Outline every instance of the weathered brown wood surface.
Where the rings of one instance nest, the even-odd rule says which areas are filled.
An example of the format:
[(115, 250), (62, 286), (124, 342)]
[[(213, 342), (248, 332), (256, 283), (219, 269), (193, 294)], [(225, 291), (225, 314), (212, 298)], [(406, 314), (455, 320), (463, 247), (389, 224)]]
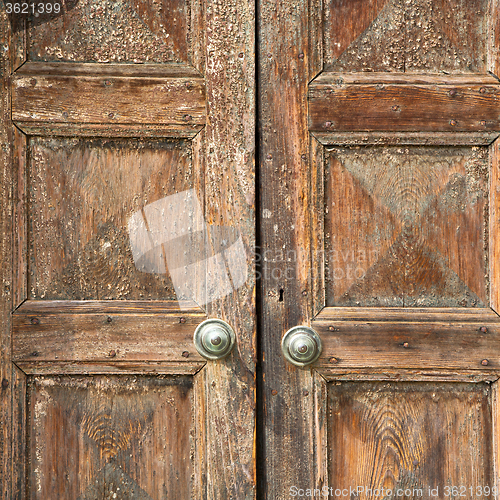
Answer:
[(489, 232), (491, 236), (491, 242), (489, 254), (489, 270), (491, 278), (490, 287), (490, 307), (498, 314), (500, 314), (500, 281), (498, 278), (500, 275), (500, 178), (500, 142), (498, 139), (491, 147), (490, 152), (491, 156), (490, 187), (489, 208), (490, 206)]
[(413, 310), (390, 308), (378, 308), (375, 314), (354, 308), (333, 307), (324, 309), (313, 321), (313, 327), (321, 334), (323, 341), (323, 351), (317, 367), (340, 368), (409, 369), (418, 368), (424, 370), (444, 371), (449, 370), (486, 370), (498, 373), (500, 369), (500, 318), (488, 308), (478, 314), (475, 309), (463, 309), (456, 313), (453, 309), (440, 310), (435, 308)]
[(142, 0), (129, 1), (123, 0), (117, 2), (105, 1), (79, 0), (75, 2), (61, 2), (63, 15), (53, 14), (42, 18), (45, 22), (30, 23), (27, 51), (29, 61), (70, 61), (104, 63), (117, 62), (141, 63), (192, 62), (197, 56), (197, 48), (196, 41), (204, 35), (198, 32), (203, 29), (203, 14), (200, 0), (189, 2), (185, 0), (164, 0), (154, 3)]
[(53, 373), (59, 373), (62, 366), (85, 366), (85, 372), (110, 371), (113, 367), (117, 370), (163, 371), (185, 373), (195, 373), (205, 364), (205, 360), (195, 350), (192, 338), (194, 329), (206, 316), (196, 308), (192, 310), (183, 309), (180, 314), (176, 302), (140, 302), (120, 301), (116, 304), (104, 302), (86, 301), (75, 303), (64, 301), (27, 301), (15, 312), (13, 318), (13, 361), (25, 371), (35, 373), (40, 367), (49, 372), (51, 364)]
[(12, 147), (14, 136), (10, 119), (10, 96), (8, 91), (11, 62), (15, 52), (11, 46), (11, 35), (9, 21), (3, 9), (0, 12), (0, 43), (5, 50), (0, 51), (0, 79), (2, 87), (0, 95), (0, 216), (0, 343), (0, 419), (2, 423), (0, 431), (0, 498), (12, 498), (22, 490), (24, 478), (14, 468), (15, 460), (23, 449), (22, 432), (25, 425), (23, 409), (23, 392), (24, 374), (20, 375), (11, 362), (11, 314), (14, 288), (12, 266), (13, 241), (12, 243), (13, 223), (12, 210), (14, 180), (12, 167), (13, 157)]
[[(194, 189), (200, 199), (199, 187), (204, 173), (193, 163), (190, 142), (183, 140), (149, 139), (123, 139), (31, 137), (29, 141), (29, 155), (31, 159), (28, 169), (30, 178), (25, 209), (27, 213), (30, 254), (28, 283), (30, 297), (37, 299), (100, 300), (105, 299), (160, 300), (177, 298), (169, 271), (153, 273), (142, 272), (136, 265), (133, 255), (132, 234), (128, 225), (131, 215), (176, 193)], [(178, 241), (179, 249), (171, 243), (169, 252), (173, 257), (189, 248), (192, 255), (198, 255), (201, 261), (206, 252), (194, 249), (195, 240)], [(161, 214), (147, 218), (157, 232), (170, 223)], [(188, 209), (182, 206), (175, 209), (173, 213), (183, 216)], [(19, 239), (24, 237), (23, 227), (19, 226)]]
[(456, 83), (452, 83), (444, 79), (442, 84), (437, 82), (440, 78), (429, 79), (429, 83), (424, 85), (419, 82), (413, 82), (407, 77), (408, 84), (394, 83), (390, 80), (385, 82), (381, 77), (378, 82), (362, 83), (344, 82), (341, 74), (323, 74), (309, 86), (309, 107), (310, 115), (309, 130), (314, 131), (384, 131), (457, 132), (475, 132), (500, 131), (500, 118), (497, 113), (500, 103), (500, 87), (498, 81), (487, 75), (482, 82), (467, 83), (467, 77), (455, 77)]
[(282, 336), (289, 328), (307, 322), (312, 315), (311, 307), (313, 299), (309, 256), (311, 251), (311, 173), (315, 157), (307, 128), (307, 84), (321, 69), (320, 2), (289, 2), (277, 3), (260, 1), (258, 22), (260, 46), (259, 89), (260, 182), (261, 246), (261, 293), (262, 297), (260, 351), (262, 362), (261, 423), (262, 427), (261, 448), (262, 455), (260, 477), (263, 499), (288, 498), (291, 485), (302, 487), (321, 487), (324, 479), (317, 470), (315, 451), (319, 445), (314, 424), (315, 419), (313, 378), (310, 371), (293, 368), (284, 360), (280, 345)]
[[(196, 466), (189, 458), (196, 446), (193, 413), (193, 382), (191, 377), (93, 376), (31, 377), (28, 387), (28, 443), (28, 458), (33, 472), (29, 478), (27, 495), (29, 499), (68, 498), (87, 500), (101, 498), (131, 498), (145, 500), (153, 498), (191, 498), (194, 493), (192, 484)], [(75, 469), (75, 463), (81, 466)]]
[[(255, 439), (257, 431), (255, 418), (256, 338), (257, 333), (253, 255), (255, 246), (255, 203), (256, 197), (255, 174), (256, 149), (255, 40), (255, 2), (247, 0), (227, 0), (206, 3), (206, 71), (207, 125), (198, 138), (204, 142), (194, 157), (195, 164), (205, 173), (205, 187), (204, 208), (207, 222), (215, 225), (240, 229), (245, 248), (248, 278), (244, 285), (225, 297), (207, 304), (207, 315), (224, 319), (234, 328), (237, 338), (236, 347), (228, 358), (220, 362), (208, 363), (202, 372), (206, 402), (205, 414), (207, 447), (206, 497), (216, 499), (236, 498), (250, 499), (256, 496), (256, 472)], [(213, 286), (214, 276), (207, 276), (207, 286)]]
[[(6, 160), (2, 189), (14, 188), (14, 249), (2, 246), (2, 263), (15, 262), (14, 276), (4, 280), (12, 288), (16, 304), (1, 302), (7, 313), (14, 310), (14, 363), (5, 359), (15, 391), (2, 404), (6, 433), (2, 498), (197, 498), (253, 498), (255, 494), (255, 288), (251, 258), (246, 260), (244, 274), (250, 278), (239, 289), (211, 304), (186, 304), (190, 294), (181, 293), (171, 271), (197, 262), (197, 288), (216, 289), (218, 277), (210, 274), (204, 260), (237, 233), (249, 256), (255, 244), (254, 158), (255, 138), (255, 16), (253, 4), (203, 4), (199, 1), (149, 2), (82, 2), (64, 5), (62, 14), (27, 22), (26, 32), (17, 25), (6, 75), (18, 69), (9, 82), (14, 98), (12, 117), (16, 124), (14, 161)], [(190, 236), (171, 230), (179, 239), (158, 249), (139, 265), (133, 242), (147, 249), (148, 234), (157, 235), (171, 222), (166, 204), (152, 218), (144, 214), (152, 204), (187, 191), (194, 194), (193, 206), (177, 207), (182, 220), (200, 231), (207, 226), (207, 237)], [(235, 328), (238, 346), (227, 360), (208, 363), (196, 352), (192, 339), (194, 328), (208, 315), (225, 319)], [(130, 219), (141, 212), (148, 233), (135, 237)], [(7, 322), (2, 354), (11, 355), (10, 326)], [(13, 163), (14, 184), (8, 176)]]
[[(262, 43), (260, 73), (261, 145), (261, 243), (266, 252), (262, 265), (263, 442), (265, 498), (287, 498), (293, 485), (310, 493), (324, 486), (414, 486), (439, 481), (441, 488), (454, 480), (498, 486), (493, 475), (497, 435), (492, 426), (498, 376), (498, 317), (490, 308), (490, 293), (497, 296), (497, 278), (491, 271), (496, 254), (496, 225), (489, 209), (496, 206), (496, 141), (500, 131), (498, 119), (497, 1), (368, 0), (332, 0), (320, 6), (302, 2), (271, 7), (261, 1), (259, 31)], [(309, 323), (323, 338), (324, 352), (310, 371), (280, 365), (279, 341), (288, 328)], [(363, 397), (374, 420), (356, 412)]]
[(153, 125), (157, 126), (184, 125), (190, 130), (200, 130), (205, 120), (205, 101), (203, 80), (192, 68), (166, 67), (161, 72), (157, 67), (149, 65), (127, 65), (122, 69), (121, 65), (107, 65), (103, 68), (95, 65), (64, 64), (60, 72), (55, 64), (28, 63), (15, 73), (13, 80), (12, 113), (12, 120), (22, 126), (33, 127), (34, 123), (46, 123), (55, 127), (57, 123), (66, 124), (126, 124), (139, 129), (138, 125)]
[(383, 147), (353, 147), (348, 148), (330, 148), (326, 157), (325, 216), (325, 269), (327, 305), (392, 306), (474, 306), (483, 307), (487, 305), (488, 224), (487, 220), (489, 151), (485, 148)]
[(498, 8), (496, 1), (482, 0), (332, 0), (324, 4), (324, 70), (346, 73), (363, 71), (374, 72), (398, 72), (435, 74), (446, 73), (487, 73), (491, 68), (490, 59), (495, 53), (488, 55), (494, 40), (498, 40), (498, 31), (493, 39), (491, 27), (496, 23)]
[[(464, 494), (469, 497), (477, 485), (490, 486), (490, 492), (494, 483), (492, 458), (493, 446), (491, 395), (491, 386), (484, 384), (455, 384), (452, 391), (448, 383), (435, 383), (340, 382), (328, 385), (328, 412), (329, 424), (328, 440), (330, 453), (329, 468), (329, 484), (336, 489), (363, 487), (357, 498), (363, 499), (374, 498), (368, 490), (390, 489), (398, 496), (405, 498), (433, 498), (428, 489), (438, 488), (439, 498), (445, 498), (445, 486), (466, 486)], [(402, 490), (401, 494), (397, 495), (397, 490)]]

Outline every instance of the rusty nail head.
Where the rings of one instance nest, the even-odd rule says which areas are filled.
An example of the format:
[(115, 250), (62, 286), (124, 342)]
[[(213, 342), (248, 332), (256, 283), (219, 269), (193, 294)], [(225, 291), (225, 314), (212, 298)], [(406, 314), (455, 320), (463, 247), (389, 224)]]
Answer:
[(481, 363), (483, 366), (487, 366), (489, 363), (489, 361), (487, 359), (483, 359)]
[(398, 105), (393, 105), (392, 108), (393, 112), (394, 110), (395, 112), (400, 110), (400, 106)]
[(272, 159), (272, 155), (271, 154), (267, 154), (266, 157), (267, 160), (271, 160)]
[(272, 58), (272, 54), (270, 53), (268, 53), (267, 57), (270, 58)]
[(113, 114), (112, 112), (108, 114), (109, 119), (110, 118), (113, 118), (114, 116), (114, 112)]
[(301, 159), (305, 161), (306, 159), (307, 161), (307, 156), (306, 154), (302, 154), (301, 157)]
[(116, 357), (116, 353), (117, 354), (115, 350), (111, 350), (109, 353), (109, 356), (112, 357)]
[(239, 59), (240, 58), (243, 58), (244, 56), (244, 52), (243, 54), (242, 52), (238, 54)]
[(486, 93), (486, 89), (485, 87), (481, 87), (480, 89), (480, 93)]
[(112, 322), (112, 317), (108, 316), (107, 318), (107, 322), (110, 323)]
[(105, 86), (109, 86), (111, 85), (111, 81), (109, 80), (105, 80), (104, 83)]
[(479, 123), (483, 126), (487, 126), (485, 125), (487, 124), (485, 120), (483, 120)]
[(277, 395), (278, 391), (274, 389), (271, 391), (271, 392), (273, 396)]
[(62, 114), (63, 118), (68, 118), (68, 114), (65, 110)]
[(180, 324), (181, 323), (185, 323), (186, 322), (186, 318), (182, 317), (179, 319)]
[(186, 121), (190, 121), (192, 119), (191, 115), (187, 114), (186, 113), (183, 117), (184, 120)]
[(7, 388), (9, 385), (9, 381), (5, 378), (3, 378), (2, 381), (2, 386), (3, 388)]
[(303, 391), (303, 395), (306, 396), (310, 395), (309, 394), (309, 390), (308, 392), (305, 388)]
[(303, 290), (302, 293), (303, 296), (306, 296), (307, 295), (307, 291), (305, 290)]
[(183, 351), (182, 354), (183, 357), (188, 358), (189, 356), (189, 352), (187, 351)]
[(37, 81), (35, 78), (31, 78), (33, 79), (30, 79), (30, 84), (34, 86), (36, 85)]
[(404, 342), (403, 345), (404, 348), (409, 348), (409, 343), (408, 342)]
[(333, 364), (337, 364), (339, 362), (338, 358), (332, 357), (329, 360), (329, 362)]
[(329, 331), (335, 331), (335, 327), (331, 326), (328, 327)]
[(40, 354), (36, 351), (33, 351), (31, 354), (31, 356), (35, 357), (39, 355)]
[(31, 322), (34, 326), (35, 325), (39, 324), (39, 319), (35, 317), (33, 318), (31, 318)]
[(450, 125), (455, 126), (457, 125), (457, 121), (455, 119), (451, 119), (453, 120), (450, 120)]
[(452, 97), (453, 97), (457, 94), (457, 90), (456, 89), (452, 89), (449, 91), (449, 95)]
[(483, 333), (487, 333), (488, 331), (487, 327), (483, 326), (481, 328), (480, 326), (480, 331)]
[(326, 123), (325, 121), (325, 127), (327, 127), (327, 128), (331, 127), (332, 123), (331, 121), (327, 121)]
[(188, 90), (192, 88), (192, 86), (191, 82), (186, 82), (185, 85)]
[(303, 52), (299, 53), (298, 57), (300, 58), (298, 59), (303, 59), (304, 58), (304, 54), (302, 53)]

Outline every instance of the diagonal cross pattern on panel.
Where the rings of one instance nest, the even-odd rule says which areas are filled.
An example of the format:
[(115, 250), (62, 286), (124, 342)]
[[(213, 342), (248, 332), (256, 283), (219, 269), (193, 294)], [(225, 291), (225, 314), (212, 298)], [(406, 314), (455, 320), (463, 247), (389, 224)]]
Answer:
[(337, 305), (438, 306), (484, 306), (486, 299), (486, 251), (484, 243), (485, 229), (483, 217), (487, 208), (487, 161), (484, 148), (455, 148), (446, 152), (438, 148), (386, 148), (337, 148), (332, 151), (329, 179), (327, 183), (330, 240), (329, 259), (330, 301)]

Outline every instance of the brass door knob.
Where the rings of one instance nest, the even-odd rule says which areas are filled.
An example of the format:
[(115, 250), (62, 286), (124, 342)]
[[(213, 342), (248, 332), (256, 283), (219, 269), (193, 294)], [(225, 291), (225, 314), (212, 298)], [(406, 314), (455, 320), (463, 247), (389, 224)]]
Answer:
[(286, 359), (291, 363), (297, 366), (306, 366), (317, 360), (321, 353), (322, 345), (320, 337), (312, 328), (305, 326), (296, 326), (287, 331), (282, 340), (282, 351)]
[(207, 359), (212, 360), (223, 359), (230, 353), (234, 346), (236, 339), (234, 332), (230, 325), (223, 321), (218, 319), (209, 319), (199, 324), (194, 333), (194, 344), (199, 354)]

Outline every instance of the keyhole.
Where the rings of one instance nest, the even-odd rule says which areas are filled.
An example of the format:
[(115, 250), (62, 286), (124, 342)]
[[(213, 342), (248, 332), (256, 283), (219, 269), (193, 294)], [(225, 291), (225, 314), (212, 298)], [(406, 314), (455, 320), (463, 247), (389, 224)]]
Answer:
[(279, 302), (283, 302), (283, 299), (284, 291), (285, 290), (281, 289), (279, 291)]

